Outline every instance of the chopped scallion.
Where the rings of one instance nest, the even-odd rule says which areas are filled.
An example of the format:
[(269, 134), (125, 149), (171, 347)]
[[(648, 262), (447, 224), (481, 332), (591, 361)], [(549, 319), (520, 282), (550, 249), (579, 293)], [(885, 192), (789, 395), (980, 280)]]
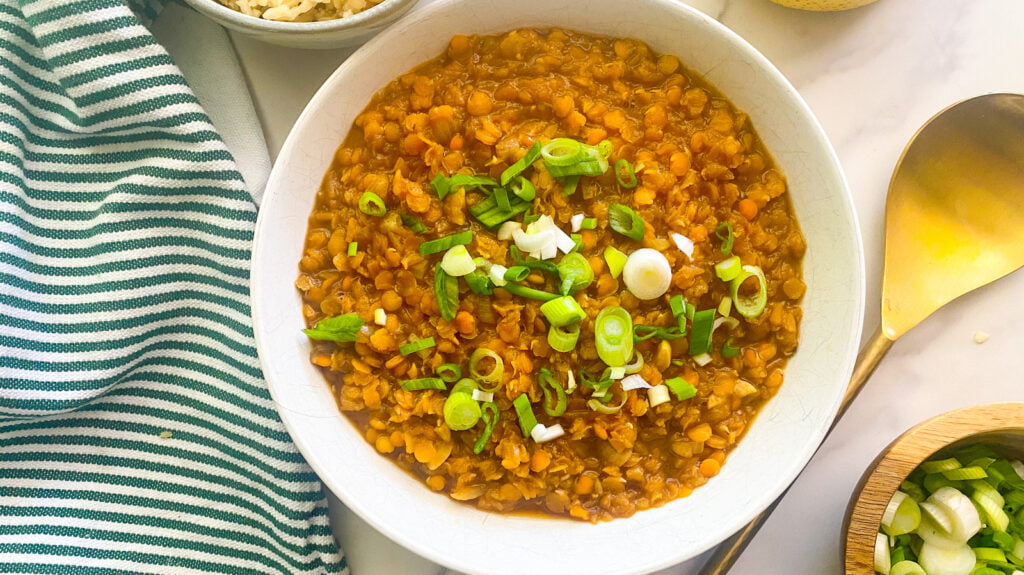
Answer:
[(415, 352), (437, 346), (433, 337), (428, 337), (426, 338), (420, 339), (403, 345), (399, 347), (399, 352), (403, 357)]
[(664, 381), (664, 383), (672, 392), (679, 401), (689, 399), (695, 396), (697, 391), (694, 386), (681, 377), (675, 377)]
[(361, 212), (370, 216), (381, 217), (385, 215), (387, 211), (386, 206), (382, 198), (378, 195), (372, 192), (367, 191), (362, 194), (358, 201), (358, 206)]
[(500, 211), (511, 211), (511, 206), (508, 189), (503, 188), (495, 188), (493, 196)]
[(544, 400), (542, 406), (546, 414), (552, 417), (559, 417), (565, 413), (567, 405), (567, 398), (565, 390), (548, 368), (542, 368), (538, 375), (538, 382), (544, 396)]
[(547, 340), (551, 348), (559, 352), (565, 353), (573, 350), (577, 345), (580, 334), (580, 325), (577, 323), (571, 325), (562, 327), (554, 326), (550, 326), (547, 336)]
[(506, 269), (503, 275), (503, 279), (506, 281), (520, 282), (526, 279), (526, 278), (530, 273), (530, 268), (525, 266), (517, 265)]
[(612, 229), (620, 234), (636, 241), (642, 240), (644, 236), (645, 226), (644, 220), (630, 208), (622, 204), (614, 203), (609, 206), (608, 210), (609, 224)]
[(400, 217), (404, 225), (416, 234), (419, 235), (428, 231), (428, 228), (414, 216), (401, 212)]
[(479, 403), (469, 395), (462, 393), (448, 395), (449, 396), (444, 403), (443, 410), (443, 417), (448, 427), (454, 431), (460, 431), (472, 428), (480, 419), (482, 414)]
[(457, 245), (467, 245), (472, 242), (473, 233), (470, 229), (433, 240), (431, 240), (421, 243), (419, 249), (419, 255), (424, 256), (445, 251)]
[(562, 192), (563, 196), (568, 196), (572, 195), (576, 192), (580, 180), (580, 176), (571, 176), (562, 179), (563, 185), (563, 190)]
[(438, 367), (435, 371), (437, 376), (447, 383), (452, 383), (458, 381), (461, 377), (461, 370), (458, 365), (451, 363), (446, 363)]
[(722, 357), (727, 359), (735, 357), (739, 355), (740, 351), (739, 347), (735, 346), (731, 337), (723, 345), (721, 351)]
[(469, 372), (473, 379), (482, 382), (490, 384), (494, 384), (494, 386), (486, 389), (486, 391), (494, 391), (502, 383), (502, 379), (504, 372), (504, 363), (501, 357), (497, 353), (490, 349), (486, 348), (476, 348), (471, 355), (468, 366)]
[(623, 366), (633, 358), (633, 328), (632, 319), (628, 311), (619, 306), (610, 306), (601, 310), (594, 323), (596, 346), (599, 357), (608, 365), (612, 367)]
[(635, 188), (638, 184), (634, 168), (630, 162), (624, 158), (620, 158), (614, 165), (614, 172), (618, 185), (629, 190)]
[(735, 255), (733, 255), (715, 264), (714, 268), (717, 277), (723, 281), (730, 281), (739, 275), (742, 270), (742, 263), (739, 257)]
[(403, 390), (410, 391), (415, 391), (432, 389), (441, 390), (447, 389), (445, 383), (441, 378), (435, 377), (430, 377), (426, 378), (421, 378), (405, 380), (400, 381), (399, 384)]
[(487, 402), (482, 405), (482, 413), (481, 417), (485, 425), (484, 429), (474, 444), (473, 449), (474, 454), (479, 454), (483, 449), (492, 435), (494, 428), (500, 417), (500, 411), (496, 403), (492, 402)]
[(356, 256), (358, 252), (358, 242), (349, 242), (347, 249), (347, 256), (352, 257)]
[(721, 241), (720, 251), (725, 254), (731, 254), (734, 242), (734, 231), (731, 223), (729, 220), (722, 222), (715, 228), (714, 233)]
[(587, 258), (575, 251), (564, 256), (558, 263), (556, 268), (560, 281), (560, 287), (559, 291), (564, 295), (570, 295), (589, 286), (594, 281), (594, 274)]
[(302, 330), (310, 339), (340, 342), (351, 342), (356, 341), (358, 333), (363, 327), (365, 322), (355, 313), (348, 313), (321, 319), (311, 328)]
[(519, 394), (513, 401), (513, 405), (516, 411), (522, 433), (524, 438), (530, 437), (531, 432), (538, 422), (534, 413), (527, 394)]
[(597, 225), (597, 218), (584, 218), (580, 225), (580, 229), (587, 230), (592, 230), (596, 229)]
[(692, 321), (689, 350), (690, 356), (695, 356), (707, 353), (710, 349), (716, 311), (715, 309), (707, 309), (695, 312)]
[(509, 188), (515, 196), (525, 201), (531, 201), (535, 199), (536, 195), (536, 189), (533, 183), (528, 179), (524, 177), (518, 177), (509, 184)]
[(500, 177), (501, 185), (505, 186), (513, 179), (521, 174), (535, 162), (541, 155), (542, 144), (539, 142), (534, 142), (523, 157), (503, 171)]
[(511, 293), (518, 296), (545, 301), (549, 301), (561, 297), (557, 294), (538, 290), (513, 283), (510, 283), (502, 287)]
[[(730, 282), (730, 292), (735, 309), (742, 316), (750, 318), (759, 316), (765, 310), (767, 302), (767, 283), (763, 272), (759, 266), (744, 265), (741, 273)], [(757, 289), (753, 295), (739, 294), (740, 288), (745, 281), (752, 277), (757, 279)]]
[(604, 257), (609, 269), (609, 272), (613, 278), (618, 278), (628, 260), (628, 256), (626, 254), (612, 246), (607, 246), (604, 251)]
[(458, 278), (448, 274), (438, 265), (435, 272), (435, 294), (441, 315), (446, 321), (453, 321), (459, 306)]
[(540, 310), (551, 325), (555, 327), (562, 327), (577, 323), (587, 315), (574, 297), (566, 295), (546, 302), (540, 306)]

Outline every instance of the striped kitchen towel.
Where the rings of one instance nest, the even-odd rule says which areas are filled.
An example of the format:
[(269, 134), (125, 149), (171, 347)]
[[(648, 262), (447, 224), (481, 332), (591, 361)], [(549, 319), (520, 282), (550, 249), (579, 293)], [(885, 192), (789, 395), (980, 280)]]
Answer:
[(0, 573), (341, 573), (348, 569), (331, 533), (321, 486), (292, 443), (276, 413), (259, 369), (250, 322), (248, 283), (255, 208), (231, 156), (173, 62), (138, 19), (156, 17), (158, 2), (109, 0), (0, 0)]

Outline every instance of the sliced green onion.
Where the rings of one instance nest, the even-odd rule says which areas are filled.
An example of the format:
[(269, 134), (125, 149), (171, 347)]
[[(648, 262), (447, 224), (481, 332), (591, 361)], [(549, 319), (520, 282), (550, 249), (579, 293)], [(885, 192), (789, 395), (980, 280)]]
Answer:
[(635, 188), (638, 184), (634, 168), (630, 162), (624, 158), (620, 158), (614, 165), (614, 172), (618, 185), (629, 190)]
[(630, 253), (622, 272), (622, 277), (626, 287), (633, 295), (642, 300), (651, 300), (659, 298), (668, 291), (672, 280), (672, 269), (667, 259), (660, 251), (650, 248), (642, 248)]
[(556, 178), (564, 178), (574, 176), (596, 176), (604, 174), (608, 169), (608, 164), (606, 160), (602, 158), (588, 158), (586, 160), (566, 166), (556, 166), (548, 164), (546, 166), (550, 174)]
[(448, 427), (454, 431), (460, 431), (472, 428), (480, 420), (482, 413), (479, 403), (470, 396), (464, 393), (450, 394), (444, 403), (443, 410), (443, 417)]
[(562, 192), (563, 196), (568, 196), (572, 195), (576, 192), (580, 180), (580, 176), (570, 176), (562, 179), (563, 185), (563, 190)]
[(585, 230), (593, 230), (597, 228), (597, 219), (592, 217), (588, 217), (583, 219), (580, 224), (580, 229)]
[(732, 309), (732, 298), (728, 296), (724, 296), (719, 303), (717, 310), (720, 315), (726, 318), (730, 316)]
[(604, 258), (609, 268), (609, 272), (613, 278), (618, 278), (622, 271), (628, 259), (626, 254), (612, 246), (606, 246), (604, 253)]
[(511, 205), (508, 190), (504, 188), (495, 188), (493, 197), (496, 201), (496, 204), (499, 209), (503, 211), (511, 211)]
[(475, 270), (464, 276), (467, 284), (474, 293), (482, 295), (491, 295), (493, 292), (493, 285), (487, 274), (486, 274), (479, 270)]
[(399, 384), (403, 390), (410, 391), (426, 390), (431, 389), (442, 390), (446, 389), (445, 383), (441, 378), (435, 377), (429, 377), (427, 378), (419, 378), (400, 381)]
[(520, 427), (524, 438), (530, 437), (531, 432), (538, 422), (531, 406), (528, 396), (525, 394), (520, 394), (512, 401), (517, 414)]
[(924, 462), (920, 465), (922, 471), (927, 474), (936, 473), (962, 467), (960, 461), (955, 458), (946, 458), (948, 459), (936, 460), (932, 460)]
[(350, 313), (321, 319), (311, 328), (301, 330), (311, 339), (324, 341), (349, 342), (356, 342), (359, 331), (363, 328), (365, 322), (356, 313)]
[(435, 295), (442, 317), (448, 321), (453, 321), (459, 306), (459, 302), (458, 279), (446, 273), (441, 266), (436, 266), (435, 279)]
[(740, 352), (740, 348), (733, 345), (733, 341), (730, 337), (723, 345), (721, 351), (722, 357), (727, 359), (732, 358), (738, 356)]
[(509, 188), (515, 196), (525, 201), (533, 201), (536, 196), (536, 188), (532, 182), (524, 177), (518, 177), (510, 183)]
[(675, 326), (669, 327), (645, 325), (641, 324), (637, 324), (633, 326), (634, 336), (634, 341), (638, 342), (653, 338), (668, 340), (677, 339), (685, 336), (686, 334), (682, 332)]
[(892, 537), (912, 532), (919, 526), (921, 519), (921, 512), (918, 503), (901, 491), (897, 490), (884, 511), (881, 522), (881, 529), (887, 534)]
[(665, 384), (675, 396), (678, 401), (682, 401), (694, 397), (697, 392), (696, 388), (681, 377), (675, 377), (664, 381)]
[(471, 395), (474, 391), (479, 390), (479, 384), (474, 380), (470, 378), (461, 378), (454, 384), (449, 393), (449, 395), (460, 393)]
[(413, 216), (405, 213), (401, 213), (400, 217), (404, 225), (416, 234), (419, 235), (424, 233), (429, 230), (423, 223)]
[(520, 282), (526, 279), (526, 278), (530, 273), (530, 267), (516, 265), (506, 269), (503, 275), (503, 279), (506, 281)]
[(569, 166), (580, 162), (588, 157), (583, 144), (577, 141), (567, 138), (555, 138), (543, 145), (541, 149), (541, 155), (544, 159), (545, 165), (549, 168), (553, 166)]
[(510, 283), (502, 287), (513, 294), (531, 299), (535, 299), (543, 301), (549, 301), (561, 297), (557, 294), (538, 290), (513, 283)]
[[(496, 384), (491, 388), (485, 389), (485, 391), (494, 391), (501, 382), (504, 372), (504, 363), (502, 358), (495, 352), (487, 348), (476, 348), (471, 355), (468, 366), (470, 375), (475, 380), (491, 384)], [(494, 363), (491, 367), (484, 364), (485, 360), (489, 360)]]
[(541, 157), (542, 144), (539, 142), (535, 142), (528, 150), (525, 155), (502, 172), (500, 179), (501, 185), (505, 186), (514, 178), (520, 175), (538, 159)]
[(720, 252), (726, 254), (731, 254), (734, 242), (734, 231), (731, 222), (725, 221), (716, 226), (714, 233), (721, 241)]
[(457, 245), (446, 251), (440, 263), (441, 268), (448, 274), (454, 277), (462, 277), (476, 270), (476, 265), (473, 258), (469, 253), (465, 245)]
[(403, 345), (399, 347), (399, 351), (402, 356), (406, 356), (412, 353), (437, 346), (433, 337), (428, 337), (426, 338), (420, 339)]
[(358, 201), (358, 206), (361, 212), (368, 215), (378, 217), (384, 216), (387, 212), (386, 206), (382, 198), (378, 195), (372, 192), (367, 191), (362, 194)]
[(686, 303), (684, 297), (679, 294), (671, 296), (669, 302), (672, 315), (676, 318), (685, 317), (686, 309)]
[(482, 413), (481, 417), (485, 425), (484, 429), (474, 444), (473, 449), (473, 454), (479, 454), (486, 445), (492, 434), (495, 426), (500, 418), (500, 411), (496, 403), (492, 402), (485, 402), (481, 408)]
[(580, 254), (574, 252), (566, 255), (561, 259), (557, 265), (556, 269), (560, 279), (560, 292), (564, 295), (570, 295), (589, 286), (594, 281), (594, 274), (587, 258)]
[(561, 296), (561, 297), (548, 301), (540, 306), (540, 310), (552, 327), (562, 327), (577, 323), (587, 316), (577, 300), (571, 296)]
[(923, 568), (916, 562), (904, 559), (896, 560), (897, 558), (894, 552), (889, 559), (894, 562), (893, 563), (888, 575), (927, 575)]
[(461, 370), (459, 366), (453, 363), (447, 363), (441, 365), (435, 370), (435, 374), (447, 383), (457, 382), (461, 377)]
[(567, 405), (567, 398), (565, 390), (562, 386), (555, 378), (550, 370), (546, 368), (542, 368), (539, 373), (538, 378), (538, 382), (544, 396), (544, 400), (542, 406), (546, 414), (552, 417), (559, 417), (565, 413)]
[(519, 214), (525, 212), (530, 208), (531, 204), (516, 197), (509, 198), (510, 205), (510, 209), (504, 210), (500, 208), (494, 195), (491, 195), (469, 207), (469, 211), (481, 224), (488, 228), (494, 228), (507, 221)]
[(616, 405), (608, 405), (597, 399), (593, 399), (588, 400), (587, 405), (594, 411), (604, 414), (614, 414), (619, 412), (625, 404), (628, 398), (628, 394), (623, 393), (620, 403)]
[(711, 337), (713, 332), (716, 309), (707, 309), (695, 312), (692, 322), (689, 350), (690, 356), (696, 356), (707, 353), (711, 347)]
[(576, 233), (571, 233), (570, 238), (574, 244), (573, 248), (571, 249), (569, 253), (576, 253), (580, 251), (583, 247), (583, 243), (582, 234)]
[(601, 157), (608, 158), (611, 154), (613, 150), (613, 143), (609, 140), (606, 139), (599, 142), (596, 147), (597, 152)]
[(458, 174), (448, 177), (439, 174), (431, 180), (430, 184), (440, 199), (444, 199), (449, 193), (461, 189), (481, 189), (491, 186), (497, 186), (499, 183), (492, 178), (484, 176), (477, 176), (465, 174)]
[[(763, 272), (759, 266), (746, 265), (742, 267), (742, 272), (730, 282), (730, 292), (736, 311), (746, 318), (757, 317), (764, 311), (767, 301), (767, 283)], [(754, 295), (739, 295), (739, 289), (745, 280), (752, 277), (756, 278), (758, 282), (758, 289)]]
[(353, 242), (348, 243), (347, 250), (347, 256), (352, 257), (356, 256), (358, 252), (358, 242)]
[(457, 245), (466, 245), (472, 242), (473, 233), (470, 229), (433, 240), (430, 240), (422, 243), (419, 248), (419, 255), (425, 256), (445, 251)]
[(550, 326), (547, 336), (547, 340), (551, 348), (556, 351), (565, 353), (573, 350), (577, 345), (580, 334), (580, 325), (578, 323), (562, 327)]
[(717, 277), (723, 281), (730, 281), (737, 277), (742, 271), (742, 262), (738, 256), (734, 255), (715, 264), (715, 272)]
[(637, 241), (642, 240), (644, 236), (645, 226), (644, 220), (639, 216), (630, 208), (622, 204), (615, 203), (610, 205), (608, 209), (609, 224), (612, 229), (620, 234)]
[(633, 328), (632, 319), (628, 311), (619, 306), (610, 306), (601, 310), (596, 319), (594, 325), (596, 344), (598, 355), (607, 365), (612, 367), (623, 366), (630, 361), (633, 356)]
[(988, 476), (984, 469), (976, 466), (970, 467), (962, 467), (957, 469), (941, 472), (948, 480), (967, 480), (982, 479)]

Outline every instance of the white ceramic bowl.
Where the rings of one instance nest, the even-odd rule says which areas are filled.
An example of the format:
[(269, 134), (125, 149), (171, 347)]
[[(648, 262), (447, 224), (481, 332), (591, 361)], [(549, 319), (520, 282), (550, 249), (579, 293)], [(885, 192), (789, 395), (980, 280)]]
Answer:
[(398, 19), (412, 8), (418, 0), (387, 0), (365, 11), (340, 19), (316, 22), (283, 22), (263, 19), (247, 15), (222, 5), (216, 0), (185, 0), (191, 7), (229, 29), (272, 44), (297, 48), (318, 49), (328, 49), (358, 46)]
[[(346, 505), (387, 536), (422, 556), (469, 574), (643, 574), (690, 558), (720, 542), (765, 508), (797, 476), (825, 434), (843, 396), (859, 343), (864, 294), (862, 250), (854, 211), (838, 161), (819, 124), (791, 85), (760, 53), (717, 22), (675, 0), (568, 0), (441, 0), (404, 19), (361, 48), (330, 77), (305, 110), (287, 140), (271, 176), (258, 221), (252, 281), (255, 331), (264, 372), (281, 415), (301, 451), (325, 483)], [(440, 54), (455, 33), (495, 33), (519, 27), (554, 27), (646, 40), (656, 51), (678, 55), (689, 68), (704, 75), (749, 116), (788, 178), (795, 210), (808, 243), (803, 273), (807, 284), (800, 348), (789, 364), (786, 379), (716, 478), (687, 498), (625, 518), (595, 525), (567, 520), (483, 512), (434, 493), (377, 453), (339, 413), (321, 375), (309, 363), (299, 295), (293, 286), (314, 195), (335, 152), (356, 116), (380, 87), (425, 60)]]

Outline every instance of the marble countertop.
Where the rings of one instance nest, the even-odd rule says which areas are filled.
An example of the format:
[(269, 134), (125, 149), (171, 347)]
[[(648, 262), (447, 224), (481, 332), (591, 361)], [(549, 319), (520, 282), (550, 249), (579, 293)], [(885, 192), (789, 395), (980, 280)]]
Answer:
[[(839, 13), (811, 13), (784, 8), (763, 0), (690, 0), (691, 4), (721, 21), (759, 49), (788, 77), (813, 109), (836, 149), (848, 179), (859, 215), (867, 263), (866, 336), (878, 326), (886, 187), (901, 150), (920, 125), (944, 107), (968, 97), (993, 92), (1024, 92), (1024, 3), (1019, 0), (882, 0), (866, 7)], [(739, 575), (840, 573), (840, 529), (849, 497), (859, 477), (880, 450), (909, 427), (936, 414), (961, 406), (1024, 398), (1024, 337), (1015, 332), (1024, 325), (1024, 273), (1018, 272), (952, 302), (899, 340), (849, 411), (731, 573)], [(279, 150), (292, 123), (320, 84), (346, 56), (346, 51), (311, 52), (273, 47), (239, 36), (233, 36), (273, 156)], [(445, 573), (444, 569), (395, 545), (333, 500), (335, 527), (356, 575)], [(697, 573), (700, 558), (663, 571), (659, 575)], [(983, 345), (974, 341), (979, 331), (990, 337)]]

